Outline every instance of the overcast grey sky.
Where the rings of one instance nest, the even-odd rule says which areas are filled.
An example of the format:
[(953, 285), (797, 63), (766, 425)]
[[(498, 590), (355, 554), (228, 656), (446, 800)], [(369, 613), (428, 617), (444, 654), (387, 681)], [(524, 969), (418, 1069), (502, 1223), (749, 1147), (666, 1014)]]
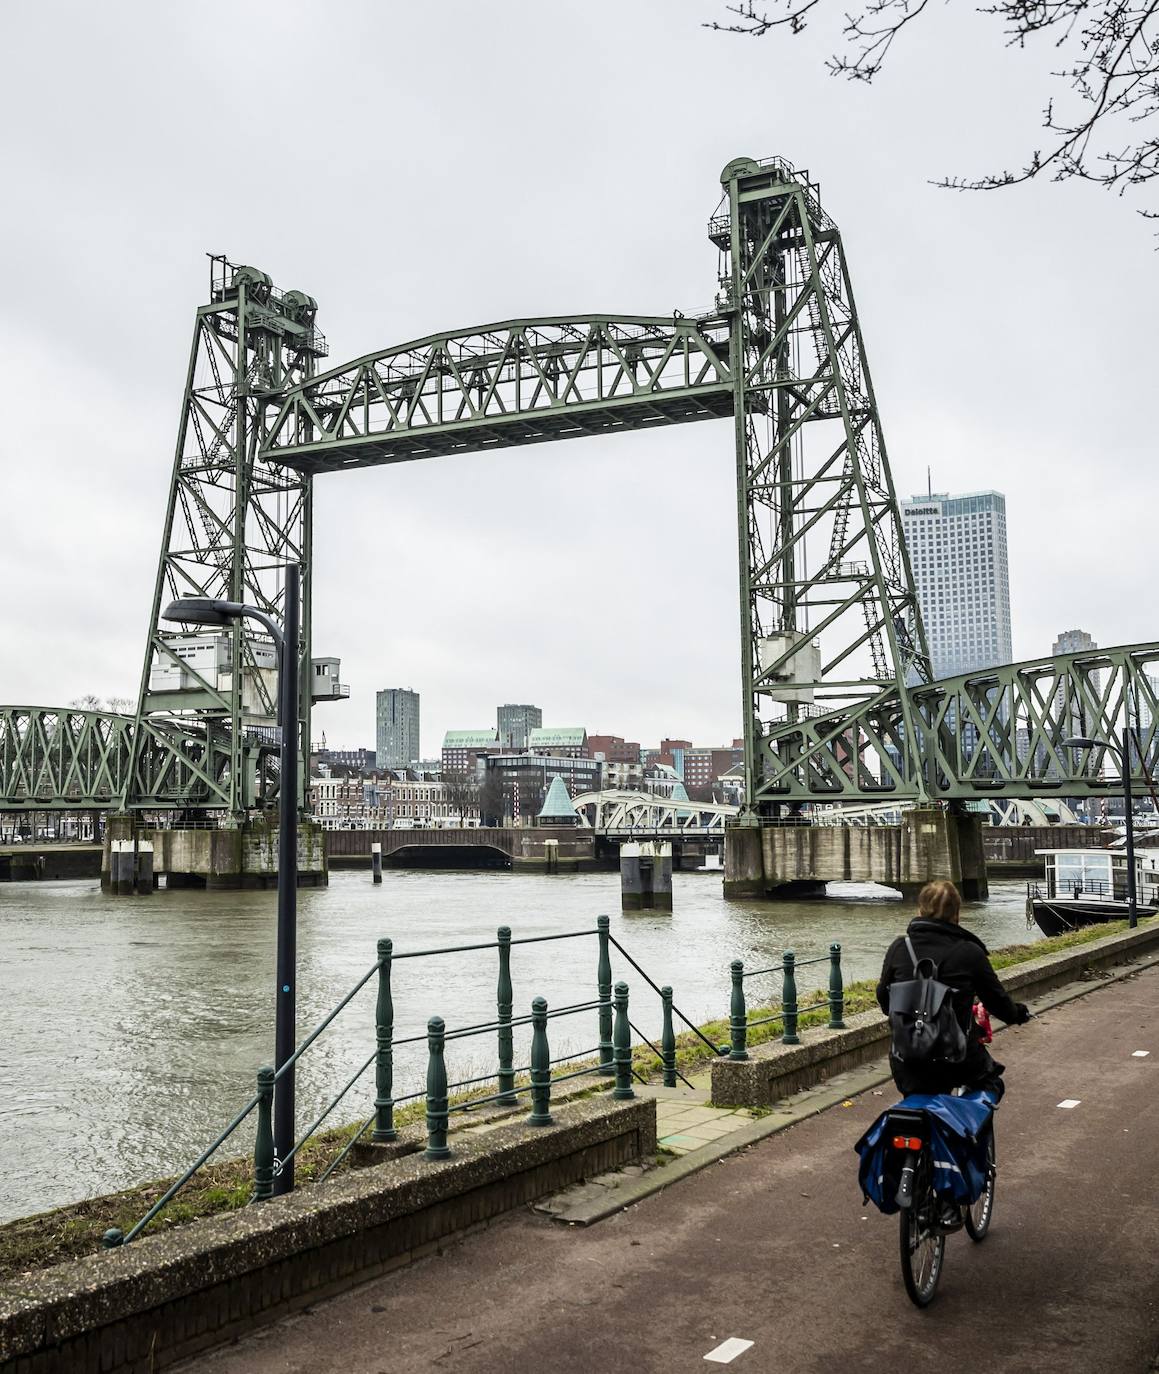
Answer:
[[(3, 140), (0, 493), (0, 702), (38, 704), (136, 692), (194, 311), (207, 295), (206, 251), (223, 252), (317, 297), (332, 362), (436, 331), (524, 315), (693, 312), (713, 299), (716, 256), (704, 233), (729, 158), (779, 154), (814, 172), (845, 242), (896, 484), (902, 494), (924, 490), (928, 463), (938, 490), (1000, 489), (1008, 495), (1015, 657), (1044, 653), (1058, 630), (1082, 626), (1104, 644), (1159, 638), (1154, 614), (1156, 258), (1149, 228), (1121, 202), (1076, 183), (966, 196), (934, 189), (930, 178), (1012, 164), (1035, 138), (1051, 57), (1004, 52), (991, 21), (964, 10), (930, 11), (871, 90), (829, 79), (822, 66), (832, 34), (776, 43), (710, 33), (699, 22), (722, 15), (722, 0), (449, 0), (445, 3), (10, 2), (0, 10), (0, 136)], [(740, 730), (732, 428), (725, 422), (350, 473), (317, 482), (315, 652), (340, 654), (351, 700), (316, 711), (314, 733), (334, 746), (372, 745), (375, 688), (411, 685), (422, 693), (423, 749), (435, 751), (444, 729), (492, 724), (499, 701), (540, 703), (547, 720), (653, 742), (664, 733), (716, 744)]]

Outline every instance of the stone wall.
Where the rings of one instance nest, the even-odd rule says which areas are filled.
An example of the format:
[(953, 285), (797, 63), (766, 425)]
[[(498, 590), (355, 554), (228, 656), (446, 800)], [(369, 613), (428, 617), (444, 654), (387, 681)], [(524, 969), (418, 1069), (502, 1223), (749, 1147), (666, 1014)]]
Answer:
[(613, 1102), (603, 1096), (557, 1106), (552, 1126), (513, 1125), (478, 1136), (455, 1136), (453, 1158), (433, 1164), (416, 1155), (348, 1174), (242, 1210), (196, 1222), (21, 1279), (0, 1291), (0, 1374), (148, 1374), (436, 1250), (447, 1237), (590, 1176), (655, 1155), (655, 1101)]

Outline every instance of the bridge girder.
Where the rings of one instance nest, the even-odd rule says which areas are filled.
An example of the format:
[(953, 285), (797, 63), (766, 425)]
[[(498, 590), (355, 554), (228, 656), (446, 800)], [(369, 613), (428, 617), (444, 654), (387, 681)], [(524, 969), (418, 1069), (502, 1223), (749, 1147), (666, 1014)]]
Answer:
[(270, 424), (262, 459), (312, 474), (350, 468), (620, 432), (731, 416), (734, 382), (728, 365), (729, 329), (727, 319), (593, 316), (513, 320), (407, 342), (309, 379), (287, 393)]

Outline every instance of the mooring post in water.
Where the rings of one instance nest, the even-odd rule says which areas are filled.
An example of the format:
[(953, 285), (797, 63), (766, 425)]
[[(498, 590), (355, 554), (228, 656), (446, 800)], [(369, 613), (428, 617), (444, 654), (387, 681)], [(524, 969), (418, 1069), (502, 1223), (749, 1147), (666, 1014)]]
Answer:
[(382, 881), (382, 846), (381, 842), (374, 842), (372, 845), (371, 855), (372, 859), (372, 880), (374, 884), (380, 884)]
[(152, 842), (139, 840), (136, 854), (135, 877), (135, 892), (140, 895), (149, 895), (153, 893), (155, 884), (154, 871), (154, 847)]

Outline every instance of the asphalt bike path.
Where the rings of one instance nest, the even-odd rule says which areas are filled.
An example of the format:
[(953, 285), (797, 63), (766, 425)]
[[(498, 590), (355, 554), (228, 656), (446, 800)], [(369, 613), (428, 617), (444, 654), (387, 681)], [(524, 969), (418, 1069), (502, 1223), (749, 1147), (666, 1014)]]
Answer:
[(632, 1374), (712, 1370), (728, 1362), (735, 1371), (817, 1374), (974, 1369), (1010, 1374), (1144, 1374), (1159, 1349), (1159, 977), (1157, 968), (1078, 998), (997, 1037), (993, 1049), (1007, 1067), (1007, 1095), (997, 1114), (998, 1180), (993, 1227), (981, 1246), (959, 1232), (948, 1237), (943, 1275), (934, 1303), (923, 1313), (908, 1302), (900, 1275), (897, 1220), (861, 1203), (852, 1144), (896, 1093), (887, 1084), (772, 1136), (594, 1226), (568, 1229), (528, 1209), (448, 1246), (444, 1251), (184, 1365), (215, 1374), (398, 1374), (428, 1370), (475, 1374), (625, 1370)]

